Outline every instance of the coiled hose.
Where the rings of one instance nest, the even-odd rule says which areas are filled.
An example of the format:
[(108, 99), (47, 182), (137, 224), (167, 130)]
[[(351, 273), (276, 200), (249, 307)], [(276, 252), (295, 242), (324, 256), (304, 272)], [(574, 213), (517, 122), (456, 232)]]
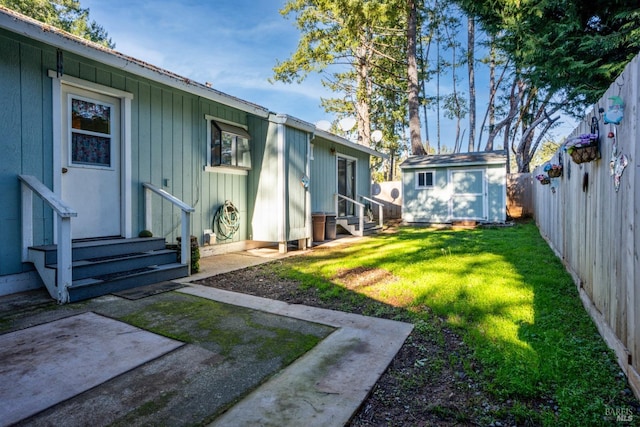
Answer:
[(233, 203), (227, 200), (218, 209), (214, 217), (214, 227), (217, 231), (218, 240), (228, 240), (232, 238), (238, 230), (240, 226), (240, 216), (238, 210), (233, 204)]

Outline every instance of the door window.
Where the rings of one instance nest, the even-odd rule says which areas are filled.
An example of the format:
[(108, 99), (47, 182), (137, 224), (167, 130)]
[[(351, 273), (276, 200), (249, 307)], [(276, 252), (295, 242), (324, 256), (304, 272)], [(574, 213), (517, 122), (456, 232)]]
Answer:
[(70, 95), (70, 100), (69, 104), (70, 136), (69, 164), (75, 166), (112, 168), (112, 122), (113, 106), (97, 101), (85, 99)]

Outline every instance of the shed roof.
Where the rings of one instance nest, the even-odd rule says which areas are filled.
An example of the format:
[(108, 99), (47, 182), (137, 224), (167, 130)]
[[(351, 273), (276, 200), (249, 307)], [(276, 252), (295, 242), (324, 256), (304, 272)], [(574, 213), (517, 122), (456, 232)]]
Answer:
[(431, 167), (471, 166), (496, 164), (498, 165), (502, 164), (506, 165), (507, 159), (507, 154), (505, 150), (500, 151), (480, 152), (435, 155), (415, 156), (409, 157), (399, 166), (403, 169), (407, 169)]

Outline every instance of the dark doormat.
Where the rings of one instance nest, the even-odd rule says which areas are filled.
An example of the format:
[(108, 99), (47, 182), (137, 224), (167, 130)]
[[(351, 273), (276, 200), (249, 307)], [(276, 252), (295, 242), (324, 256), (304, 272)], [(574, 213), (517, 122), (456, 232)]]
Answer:
[(170, 281), (166, 281), (148, 285), (129, 289), (113, 293), (113, 295), (131, 300), (135, 300), (178, 289), (183, 287), (186, 285)]

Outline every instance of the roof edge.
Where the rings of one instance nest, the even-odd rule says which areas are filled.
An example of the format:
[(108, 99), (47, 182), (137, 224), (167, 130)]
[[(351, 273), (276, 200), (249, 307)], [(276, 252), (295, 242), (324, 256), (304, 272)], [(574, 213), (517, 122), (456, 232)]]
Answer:
[(316, 128), (316, 136), (326, 139), (330, 141), (341, 145), (347, 147), (370, 154), (370, 155), (384, 159), (388, 159), (390, 157), (388, 155), (377, 151), (369, 147), (359, 144), (355, 143), (344, 138), (334, 134), (327, 131), (321, 130)]
[(74, 35), (16, 12), (0, 5), (0, 28), (7, 30), (52, 46), (133, 74), (183, 91), (265, 118), (269, 116), (269, 109), (219, 91), (172, 72)]

